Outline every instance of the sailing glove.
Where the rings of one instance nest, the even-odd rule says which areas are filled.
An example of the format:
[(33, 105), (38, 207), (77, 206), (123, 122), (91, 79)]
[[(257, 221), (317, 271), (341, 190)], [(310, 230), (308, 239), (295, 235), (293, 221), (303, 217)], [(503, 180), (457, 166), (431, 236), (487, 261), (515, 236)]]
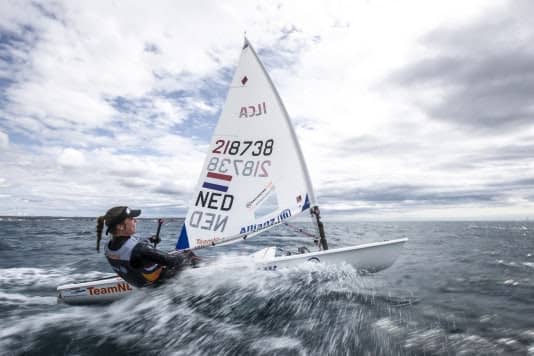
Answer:
[(160, 237), (155, 235), (154, 235), (149, 238), (149, 240), (150, 242), (156, 244), (156, 245), (160, 243), (161, 241)]

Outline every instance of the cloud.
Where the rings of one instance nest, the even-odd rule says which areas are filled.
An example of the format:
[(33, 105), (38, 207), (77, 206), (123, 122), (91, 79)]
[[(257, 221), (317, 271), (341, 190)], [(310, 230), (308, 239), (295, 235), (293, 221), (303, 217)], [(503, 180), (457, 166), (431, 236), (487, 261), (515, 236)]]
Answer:
[(531, 30), (532, 4), (525, 2), (450, 1), (441, 3), (336, 2), (320, 1), (281, 4), (270, 1), (198, 1), (187, 5), (171, 1), (148, 5), (141, 2), (52, 2), (19, 1), (0, 4), (0, 162), (5, 183), (0, 185), (1, 214), (42, 212), (97, 215), (116, 203), (150, 208), (149, 212), (183, 214), (196, 183), (236, 65), (245, 30), (278, 89), (294, 123), (321, 203), (334, 213), (361, 216), (418, 216), (422, 214), (453, 216), (456, 212), (477, 215), (475, 209), (485, 208), (500, 213), (530, 211), (534, 127), (529, 123), (532, 70)]
[(146, 179), (135, 177), (125, 177), (120, 180), (120, 181), (122, 185), (128, 188), (146, 188), (150, 187), (153, 183), (150, 181)]
[(440, 27), (425, 36), (421, 44), (428, 49), (427, 56), (397, 71), (392, 77), (398, 84), (408, 88), (413, 88), (419, 105), (429, 118), (441, 120), (460, 126), (485, 132), (497, 133), (515, 130), (521, 127), (531, 128), (534, 115), (534, 107), (531, 103), (531, 98), (534, 93), (534, 50), (524, 44), (534, 41), (534, 31), (530, 25), (531, 19), (534, 14), (534, 6), (529, 1), (518, 1), (512, 6), (504, 7), (484, 13), (476, 22), (452, 27)]
[(486, 203), (490, 201), (498, 201), (500, 194), (495, 192), (495, 190), (489, 190), (482, 187), (471, 189), (451, 189), (447, 187), (439, 187), (428, 185), (382, 185), (378, 186), (363, 187), (360, 189), (349, 189), (339, 191), (335, 194), (324, 197), (330, 199), (364, 202), (368, 204), (381, 203), (403, 203), (409, 206), (420, 205), (453, 205), (469, 203)]
[(4, 149), (8, 147), (9, 143), (9, 136), (5, 133), (1, 131), (0, 132), (0, 149)]
[(173, 182), (167, 182), (161, 183), (159, 186), (154, 189), (154, 192), (161, 194), (174, 196), (186, 194), (189, 192), (184, 192), (182, 187)]
[(82, 167), (85, 163), (85, 157), (83, 152), (70, 148), (65, 148), (58, 157), (57, 161), (58, 161), (59, 165), (65, 168), (77, 168)]

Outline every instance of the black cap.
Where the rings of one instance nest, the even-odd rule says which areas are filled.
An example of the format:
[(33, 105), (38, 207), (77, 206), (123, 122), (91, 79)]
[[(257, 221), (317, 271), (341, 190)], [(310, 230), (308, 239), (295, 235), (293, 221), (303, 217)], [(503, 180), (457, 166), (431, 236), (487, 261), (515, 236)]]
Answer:
[(123, 222), (125, 219), (139, 216), (141, 214), (141, 210), (137, 209), (131, 209), (125, 206), (121, 206), (117, 207), (114, 207), (108, 210), (104, 218), (107, 227), (106, 236), (112, 228), (113, 229), (117, 225)]

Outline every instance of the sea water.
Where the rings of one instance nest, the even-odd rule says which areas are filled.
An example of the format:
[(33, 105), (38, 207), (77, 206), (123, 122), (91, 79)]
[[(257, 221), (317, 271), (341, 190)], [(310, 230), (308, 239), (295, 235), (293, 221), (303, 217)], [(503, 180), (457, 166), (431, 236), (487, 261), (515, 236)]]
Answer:
[[(534, 222), (325, 222), (330, 248), (405, 237), (410, 238), (396, 263), (388, 269), (376, 274), (362, 275), (345, 265), (326, 267), (319, 264), (307, 264), (294, 268), (276, 271), (255, 270), (251, 265), (240, 268), (205, 268), (185, 271), (175, 281), (160, 288), (140, 291), (112, 304), (103, 306), (71, 306), (56, 303), (56, 287), (62, 284), (102, 277), (110, 274), (111, 270), (103, 255), (95, 252), (95, 220), (84, 218), (29, 218), (1, 217), (0, 222), (0, 355), (103, 355), (107, 354), (150, 355), (478, 355), (534, 355)], [(198, 253), (208, 259), (253, 252), (270, 244), (290, 250), (306, 244), (306, 240), (285, 225), (243, 243), (202, 250)], [(183, 219), (169, 219), (163, 227), (161, 249), (172, 250)], [(138, 223), (139, 235), (152, 235), (156, 229), (156, 220), (142, 218)], [(298, 223), (299, 228), (309, 228), (308, 224)]]

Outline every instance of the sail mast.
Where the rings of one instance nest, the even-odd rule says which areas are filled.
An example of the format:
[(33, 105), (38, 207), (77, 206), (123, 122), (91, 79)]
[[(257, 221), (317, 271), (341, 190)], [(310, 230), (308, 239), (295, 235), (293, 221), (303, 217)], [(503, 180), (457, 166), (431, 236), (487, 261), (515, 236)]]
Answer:
[(318, 244), (320, 249), (324, 250), (328, 250), (328, 245), (324, 229), (324, 226), (321, 220), (320, 213), (320, 211), (318, 205), (316, 205), (310, 209), (310, 212), (312, 216), (312, 220), (315, 216), (315, 222), (317, 226), (319, 234), (319, 239)]

